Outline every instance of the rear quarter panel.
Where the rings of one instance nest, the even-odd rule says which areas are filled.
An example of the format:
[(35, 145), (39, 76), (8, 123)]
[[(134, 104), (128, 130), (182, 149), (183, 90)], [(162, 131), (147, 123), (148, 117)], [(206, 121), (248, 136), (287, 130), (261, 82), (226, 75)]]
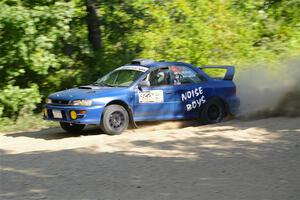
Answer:
[(236, 95), (236, 87), (233, 81), (227, 80), (212, 80), (211, 83), (214, 88), (214, 91), (212, 96), (210, 97), (217, 97), (221, 99), (225, 104), (226, 109), (229, 114), (235, 114), (238, 112), (239, 104), (240, 104), (239, 99)]

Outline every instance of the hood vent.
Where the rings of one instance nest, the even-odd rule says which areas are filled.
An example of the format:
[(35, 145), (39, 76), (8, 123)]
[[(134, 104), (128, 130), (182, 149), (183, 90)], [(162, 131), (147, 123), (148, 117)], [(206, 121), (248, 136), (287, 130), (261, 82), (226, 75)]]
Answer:
[(81, 86), (77, 88), (81, 89), (93, 89), (93, 87), (91, 86)]

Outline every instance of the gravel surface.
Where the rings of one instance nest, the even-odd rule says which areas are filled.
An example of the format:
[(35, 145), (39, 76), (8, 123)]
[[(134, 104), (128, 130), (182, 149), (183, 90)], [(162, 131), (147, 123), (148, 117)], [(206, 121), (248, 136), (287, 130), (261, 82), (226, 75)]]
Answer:
[(5, 133), (0, 133), (0, 165), (1, 169), (0, 184), (0, 200), (15, 199), (94, 200), (162, 200), (166, 199), (175, 200), (222, 200), (300, 200), (300, 118), (271, 118), (262, 120), (246, 121), (233, 120), (215, 125), (201, 126), (184, 122), (166, 122), (161, 124), (153, 123), (142, 124), (139, 129), (129, 130), (122, 135), (112, 136), (101, 134), (97, 128), (89, 128), (80, 134), (68, 134), (57, 128), (52, 128), (27, 132)]

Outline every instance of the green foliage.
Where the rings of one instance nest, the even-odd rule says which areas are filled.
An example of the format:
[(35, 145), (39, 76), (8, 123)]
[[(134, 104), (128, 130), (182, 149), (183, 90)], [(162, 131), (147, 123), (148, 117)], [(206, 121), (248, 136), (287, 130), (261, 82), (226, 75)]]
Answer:
[(19, 5), (13, 6), (9, 6), (4, 4), (0, 7), (1, 37), (0, 39), (1, 51), (0, 59), (1, 71), (8, 83), (15, 83), (17, 78), (27, 73), (38, 75), (44, 75), (48, 73), (49, 68), (59, 69), (62, 63), (68, 61), (61, 51), (57, 51), (57, 49), (62, 47), (62, 44), (57, 41), (59, 40), (63, 40), (68, 38), (70, 34), (68, 32), (69, 28), (68, 23), (70, 20), (70, 16), (72, 13), (66, 4), (58, 3), (51, 7), (45, 6), (38, 6), (31, 8), (27, 8)]
[(41, 97), (38, 90), (38, 87), (35, 83), (28, 88), (22, 89), (18, 86), (15, 86), (9, 85), (5, 87), (4, 88), (0, 97), (0, 117), (11, 117), (16, 119), (19, 115), (21, 115), (31, 113), (32, 110), (36, 108), (36, 104), (41, 102)]
[(41, 114), (26, 114), (19, 117), (14, 121), (9, 118), (3, 117), (4, 118), (0, 118), (0, 135), (2, 131), (3, 132), (8, 132), (13, 131), (11, 132), (20, 131), (36, 129), (39, 129), (44, 128), (57, 126), (57, 123), (55, 122), (44, 121)]
[[(85, 63), (81, 58), (85, 55), (90, 55), (89, 46), (85, 37), (82, 22), (75, 28), (82, 29), (79, 33), (73, 34), (76, 29), (72, 27), (78, 23), (77, 16), (83, 17), (82, 11), (75, 6), (77, 6), (74, 2), (56, 1), (47, 0), (38, 2), (29, 0), (21, 1), (8, 0), (0, 4), (0, 72), (1, 76), (0, 87), (1, 92), (0, 101), (0, 116), (13, 118), (16, 119), (22, 109), (31, 112), (41, 102), (41, 98), (60, 88), (77, 84), (81, 81), (78, 75), (81, 70), (85, 68)], [(72, 55), (67, 54), (69, 46), (72, 46)]]
[[(290, 53), (299, 51), (300, 38), (299, 13), (296, 11), (300, 9), (299, 1), (283, 1), (273, 6), (269, 5), (268, 1), (222, 1), (216, 0), (212, 1), (194, 0), (190, 1), (180, 0), (175, 0), (158, 3), (155, 2), (147, 4), (147, 9), (153, 19), (151, 24), (146, 24), (143, 32), (137, 31), (134, 38), (138, 38), (142, 50), (141, 57), (149, 57), (157, 59), (181, 60), (193, 63), (197, 65), (212, 65), (221, 64), (240, 65), (246, 63), (261, 61), (268, 62), (280, 59)], [(289, 18), (285, 15), (289, 12)], [(263, 6), (265, 3), (269, 7)]]
[(8, 117), (16, 119), (22, 109), (29, 111), (40, 107), (41, 99), (47, 96), (51, 92), (81, 84), (92, 82), (112, 69), (139, 57), (190, 62), (196, 65), (235, 65), (239, 67), (253, 62), (275, 63), (279, 60), (288, 56), (298, 55), (300, 51), (300, 0), (246, 0), (242, 1), (234, 0), (227, 1), (217, 0), (172, 0), (168, 1), (154, 0), (112, 0), (92, 1), (97, 3), (99, 16), (101, 35), (101, 50), (94, 51), (88, 38), (89, 32), (87, 25), (87, 0), (43, 0), (39, 1), (27, 0), (2, 0), (0, 4), (0, 72), (1, 76), (0, 85), (0, 117)]

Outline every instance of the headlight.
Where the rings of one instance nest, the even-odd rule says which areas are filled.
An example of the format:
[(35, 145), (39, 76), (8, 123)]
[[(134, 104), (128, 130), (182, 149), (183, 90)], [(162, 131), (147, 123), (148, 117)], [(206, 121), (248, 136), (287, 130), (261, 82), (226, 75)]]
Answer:
[(72, 105), (87, 106), (91, 106), (92, 104), (92, 100), (74, 100), (73, 102), (72, 100), (70, 104)]
[(52, 99), (46, 98), (45, 102), (47, 103), (45, 104), (51, 104), (52, 103)]

